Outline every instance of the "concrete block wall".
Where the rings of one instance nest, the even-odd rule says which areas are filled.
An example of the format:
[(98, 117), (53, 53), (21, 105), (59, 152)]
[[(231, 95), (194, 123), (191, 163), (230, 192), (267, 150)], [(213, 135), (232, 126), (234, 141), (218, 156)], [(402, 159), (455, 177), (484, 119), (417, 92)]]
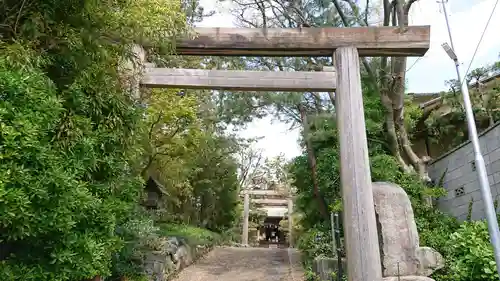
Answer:
[[(443, 211), (456, 217), (460, 220), (464, 220), (467, 218), (469, 203), (472, 199), (474, 201), (472, 209), (472, 219), (476, 220), (485, 218), (484, 206), (474, 162), (474, 154), (472, 144), (468, 141), (445, 154), (431, 163), (429, 167), (429, 175), (437, 184), (444, 175), (443, 182), (444, 187), (448, 192), (447, 196), (439, 199), (437, 203), (439, 208)], [(498, 199), (500, 203), (500, 123), (498, 123), (481, 133), (479, 137), (481, 150), (485, 161), (491, 189), (493, 200)], [(497, 212), (500, 211), (498, 207)]]

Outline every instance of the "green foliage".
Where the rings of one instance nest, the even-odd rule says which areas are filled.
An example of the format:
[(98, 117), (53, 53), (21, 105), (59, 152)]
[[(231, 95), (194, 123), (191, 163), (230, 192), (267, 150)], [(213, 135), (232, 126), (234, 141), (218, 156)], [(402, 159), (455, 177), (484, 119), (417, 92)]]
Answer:
[[(425, 122), (427, 132), (433, 142), (440, 145), (442, 151), (446, 151), (468, 140), (468, 135), (465, 112), (463, 108), (463, 99), (460, 90), (460, 82), (455, 79), (446, 81), (449, 90), (441, 95), (442, 100), (441, 109), (433, 112)], [(477, 128), (481, 131), (487, 128), (500, 120), (500, 111), (496, 110), (500, 107), (500, 82), (499, 78), (489, 79), (491, 73), (496, 73), (498, 77), (499, 61), (490, 65), (474, 69), (466, 76), (466, 82), (469, 86), (469, 92)]]
[[(411, 134), (415, 133), (415, 132), (418, 127), (418, 123), (423, 117), (423, 111), (420, 107), (420, 105), (414, 103), (412, 99), (406, 99), (404, 104), (405, 116), (404, 120), (405, 122), (405, 128), (406, 126), (408, 132)], [(411, 135), (410, 138), (412, 137)]]
[(496, 270), (496, 266), (493, 249), (489, 240), (489, 235), (486, 221), (476, 221), (463, 223), (457, 231), (451, 235), (447, 245), (446, 253), (448, 265), (450, 269), (450, 273), (445, 278), (439, 280), (471, 281), (480, 280), (498, 280), (499, 276)]
[(330, 257), (337, 256), (333, 253), (332, 246), (332, 237), (330, 231), (322, 231), (317, 229), (311, 228), (300, 236), (298, 246), (304, 256), (303, 260), (305, 264), (310, 266), (315, 257)]
[(222, 236), (218, 233), (202, 228), (186, 225), (162, 224), (158, 224), (159, 232), (158, 232), (161, 236), (172, 237), (180, 237), (185, 238), (190, 245), (214, 245), (218, 244), (222, 242)]
[[(365, 102), (367, 125), (367, 135), (369, 139), (369, 150), (372, 181), (383, 181), (396, 183), (402, 187), (408, 194), (414, 210), (417, 226), (420, 236), (420, 244), (434, 248), (442, 253), (446, 252), (450, 235), (458, 228), (459, 224), (455, 219), (443, 213), (431, 206), (427, 205), (425, 198), (436, 198), (445, 195), (444, 189), (439, 187), (430, 187), (423, 183), (418, 175), (405, 173), (388, 150), (383, 137), (383, 116), (380, 112), (380, 103), (377, 97), (367, 92), (365, 96)], [(303, 216), (301, 223), (306, 233), (301, 236), (298, 246), (305, 254), (306, 264), (310, 265), (313, 258), (320, 255), (334, 256), (331, 251), (330, 222), (319, 215), (319, 211), (313, 191), (311, 175), (306, 155), (301, 155), (293, 160), (289, 170), (293, 179), (298, 194), (296, 202), (296, 207)], [(311, 132), (317, 162), (318, 180), (322, 196), (332, 211), (342, 211), (342, 205), (339, 175), (339, 149), (338, 142), (335, 137), (337, 133), (335, 125), (329, 120), (315, 123), (323, 126), (315, 126), (315, 131)], [(413, 113), (409, 112), (406, 120), (419, 119), (420, 111), (416, 109)], [(451, 269), (447, 267), (438, 274), (446, 275)], [(322, 233), (320, 241), (315, 240), (317, 233)], [(328, 133), (333, 137), (323, 137)]]
[[(163, 0), (116, 1), (112, 2), (40, 0), (36, 1), (6, 1), (0, 8), (0, 79), (0, 245), (2, 252), (0, 259), (0, 280), (79, 280), (112, 274), (133, 276), (138, 266), (137, 257), (144, 248), (148, 248), (154, 233), (153, 221), (145, 214), (138, 216), (134, 211), (141, 196), (143, 183), (134, 166), (143, 150), (142, 134), (150, 124), (142, 119), (143, 112), (135, 106), (122, 86), (117, 65), (129, 57), (129, 44), (133, 42), (146, 42), (157, 49), (156, 55), (172, 50), (173, 38), (187, 30), (179, 1)], [(188, 135), (193, 136), (198, 104), (191, 99), (184, 99), (178, 104), (162, 104), (172, 109), (188, 109), (170, 115), (164, 122), (172, 122), (175, 118), (187, 119), (189, 126)], [(176, 141), (164, 148), (170, 153), (184, 153), (186, 144)], [(226, 221), (217, 225), (231, 224), (232, 216), (217, 219)], [(181, 136), (187, 136), (183, 129)]]
[[(36, 45), (36, 49), (47, 51), (48, 54), (63, 56), (67, 59), (72, 57), (77, 58), (79, 54), (86, 53), (90, 57), (79, 57), (78, 61), (61, 61), (67, 63), (83, 63), (81, 59), (88, 60), (97, 59), (97, 54), (110, 55), (110, 49), (104, 48), (112, 45), (121, 46), (133, 42), (142, 42), (147, 41), (151, 44), (171, 49), (172, 39), (186, 30), (185, 19), (179, 1), (165, 0), (135, 0), (99, 2), (87, 2), (56, 0), (40, 0), (36, 1), (25, 1), (21, 4), (17, 1), (4, 1), (0, 11), (0, 16), (2, 23), (0, 27), (0, 38), (7, 42), (18, 40), (28, 40)], [(58, 65), (54, 70), (65, 71), (65, 74), (71, 74), (70, 69), (65, 69)], [(123, 45), (115, 44), (120, 41)], [(71, 64), (65, 64), (69, 66), (76, 66)]]
[(167, 237), (177, 237), (183, 239), (188, 245), (193, 246), (199, 245), (208, 246), (213, 246), (222, 243), (223, 239), (221, 235), (202, 228), (186, 225), (179, 225), (160, 223), (156, 223), (152, 220), (150, 215), (142, 211), (137, 211), (133, 219), (118, 228), (117, 231), (123, 239), (121, 251), (116, 254), (114, 258), (113, 277), (117, 279), (122, 276), (126, 277), (130, 280), (138, 281), (147, 280), (144, 270), (144, 261), (148, 252), (155, 251), (163, 251), (162, 245)]
[(307, 281), (318, 281), (319, 277), (320, 276), (318, 276), (313, 272), (311, 268), (307, 268), (304, 275), (304, 279)]
[(151, 176), (158, 180), (164, 187), (166, 194), (162, 197), (163, 207), (155, 212), (158, 221), (169, 223), (192, 224), (208, 228), (214, 231), (224, 231), (232, 227), (236, 224), (239, 185), (237, 177), (237, 169), (236, 160), (232, 155), (239, 150), (239, 141), (226, 134), (218, 127), (220, 120), (204, 111), (206, 107), (210, 107), (210, 101), (197, 99), (202, 93), (195, 91), (184, 91), (185, 95), (179, 95), (179, 89), (153, 90), (144, 100), (148, 105), (146, 116), (143, 143), (146, 151), (141, 162), (141, 168), (144, 178)]
[(50, 63), (28, 48), (16, 44), (11, 46), (3, 46), (4, 52), (0, 58), (0, 92), (2, 99), (0, 106), (1, 147), (0, 170), (1, 226), (0, 241), (7, 250), (1, 265), (2, 280), (75, 280), (93, 277), (98, 274), (109, 274), (112, 253), (119, 248), (118, 238), (114, 232), (116, 225), (121, 221), (140, 194), (140, 180), (129, 173), (130, 169), (128, 162), (134, 155), (133, 141), (130, 134), (138, 122), (136, 111), (113, 86), (108, 75), (95, 66), (93, 83), (110, 85), (109, 91), (99, 94), (94, 86), (88, 83), (87, 72), (80, 72), (66, 89), (59, 89), (40, 69)]
[(250, 207), (249, 218), (249, 227), (251, 228), (255, 228), (263, 224), (265, 219), (267, 216), (267, 211), (260, 209), (253, 204), (251, 203), (252, 206)]
[(160, 243), (159, 229), (149, 215), (138, 208), (133, 214), (129, 220), (117, 227), (116, 232), (121, 238), (121, 247), (120, 251), (116, 252), (113, 258), (112, 276), (116, 278), (123, 276), (129, 278), (129, 280), (140, 281), (145, 277), (143, 269), (143, 262), (145, 258), (145, 254), (149, 251), (154, 250), (162, 250), (155, 247)]

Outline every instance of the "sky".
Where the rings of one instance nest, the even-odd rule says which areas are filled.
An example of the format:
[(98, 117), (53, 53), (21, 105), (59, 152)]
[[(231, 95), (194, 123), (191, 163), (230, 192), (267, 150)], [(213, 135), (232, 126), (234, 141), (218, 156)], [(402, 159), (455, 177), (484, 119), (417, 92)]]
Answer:
[[(444, 15), (441, 10), (440, 5), (434, 0), (420, 0), (414, 4), (410, 16), (410, 25), (431, 25), (431, 42), (429, 51), (415, 63), (416, 58), (409, 58), (407, 65), (408, 92), (421, 93), (437, 92), (446, 90), (444, 81), (456, 78), (454, 64), (442, 49), (441, 44), (449, 41)], [(485, 26), (496, 0), (450, 0), (447, 8), (455, 50), (465, 72), (468, 67)], [(256, 144), (256, 148), (262, 149), (264, 156), (271, 157), (282, 154), (289, 159), (302, 154), (298, 144), (299, 130), (290, 131), (288, 125), (273, 121), (272, 118), (264, 118), (253, 122), (239, 135), (243, 137), (265, 137)], [(500, 37), (495, 29), (500, 27), (500, 7), (497, 7), (471, 66), (471, 70), (499, 60), (500, 46)], [(217, 3), (217, 0), (201, 0), (201, 4), (208, 10), (216, 10), (216, 14), (202, 22), (197, 26), (210, 27), (234, 27), (234, 20), (228, 11), (231, 4), (227, 2), (223, 4)]]

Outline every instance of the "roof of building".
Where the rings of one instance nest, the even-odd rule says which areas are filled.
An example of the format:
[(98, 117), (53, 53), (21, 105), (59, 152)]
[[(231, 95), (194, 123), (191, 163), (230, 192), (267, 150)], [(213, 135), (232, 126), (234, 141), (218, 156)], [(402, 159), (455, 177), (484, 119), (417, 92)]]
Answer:
[(150, 176), (147, 181), (146, 184), (146, 188), (152, 189), (157, 191), (161, 193), (162, 194), (166, 195), (168, 194), (166, 190), (165, 191), (165, 187), (152, 177)]
[[(427, 108), (441, 102), (442, 98), (442, 93), (409, 93), (409, 95), (413, 96), (413, 101), (418, 104), (419, 104), (421, 108)], [(483, 78), (479, 80), (469, 84), (469, 87), (475, 86), (478, 82), (482, 84), (484, 84), (492, 81), (498, 78), (500, 78), (500, 70), (496, 70), (491, 72), (488, 77)]]

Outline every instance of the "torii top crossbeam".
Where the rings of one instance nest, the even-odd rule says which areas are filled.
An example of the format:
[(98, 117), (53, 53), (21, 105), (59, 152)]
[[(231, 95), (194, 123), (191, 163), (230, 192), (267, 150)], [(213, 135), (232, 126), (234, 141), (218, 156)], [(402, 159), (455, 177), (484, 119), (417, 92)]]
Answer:
[(331, 56), (338, 47), (351, 46), (357, 48), (360, 56), (423, 56), (429, 48), (430, 42), (430, 26), (411, 26), (403, 29), (396, 27), (365, 27), (343, 28), (271, 28), (267, 29), (255, 28), (195, 28), (195, 38), (181, 40), (177, 45), (177, 55), (223, 56), (301, 56), (308, 57)]

